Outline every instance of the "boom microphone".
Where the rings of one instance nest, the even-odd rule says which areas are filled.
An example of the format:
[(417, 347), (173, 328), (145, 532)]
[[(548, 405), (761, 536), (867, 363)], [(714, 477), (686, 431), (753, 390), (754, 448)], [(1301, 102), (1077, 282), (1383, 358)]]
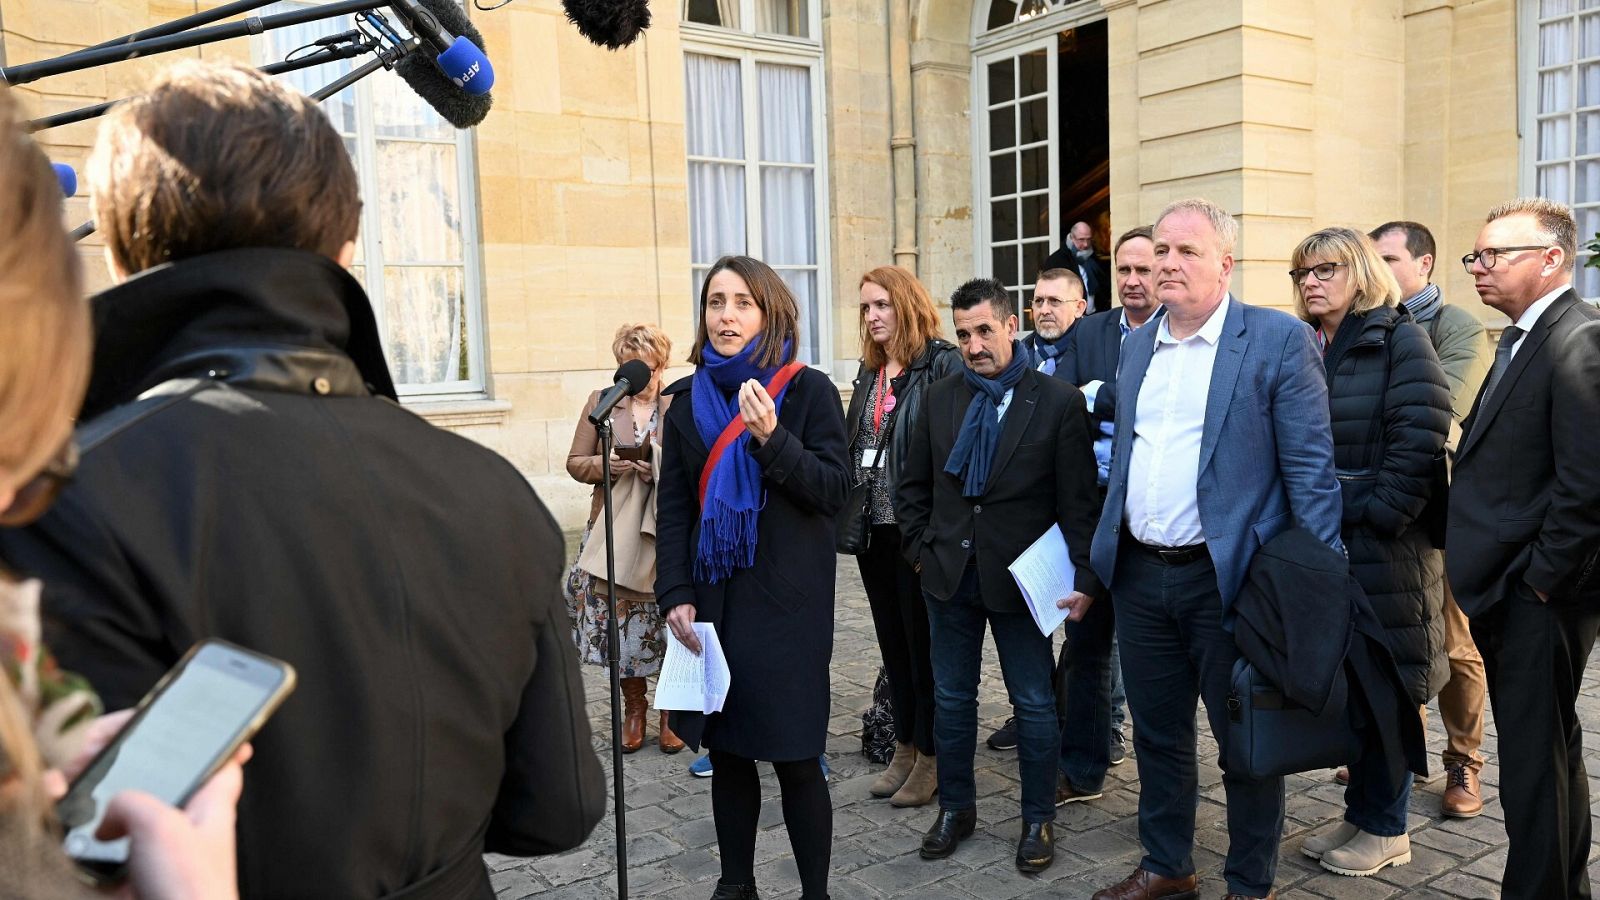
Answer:
[(622, 364), (617, 370), (614, 376), (614, 385), (604, 391), (598, 399), (595, 407), (588, 417), (591, 424), (597, 425), (608, 417), (612, 409), (623, 397), (636, 395), (642, 391), (652, 378), (652, 372), (649, 366), (640, 359), (632, 359)]
[(431, 47), (410, 53), (395, 63), (395, 70), (422, 99), (454, 127), (462, 129), (477, 125), (486, 117), (492, 105), (489, 91), (494, 82), (493, 70), (483, 50), (485, 44), (481, 34), (454, 0), (394, 0), (391, 4), (402, 17), (411, 31)]
[(615, 50), (631, 44), (650, 23), (651, 17), (647, 0), (562, 0), (567, 19), (592, 43)]

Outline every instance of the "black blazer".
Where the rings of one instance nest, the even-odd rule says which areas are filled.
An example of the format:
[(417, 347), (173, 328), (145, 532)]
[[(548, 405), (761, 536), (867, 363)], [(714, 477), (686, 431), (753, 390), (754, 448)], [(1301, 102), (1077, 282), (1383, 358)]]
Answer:
[(1104, 382), (1098, 392), (1092, 413), (1100, 419), (1114, 420), (1115, 385), (1122, 340), (1120, 329), (1121, 313), (1119, 308), (1087, 316), (1079, 320), (1067, 337), (1068, 342), (1054, 376), (1078, 387), (1097, 380)]
[(1600, 468), (1593, 464), (1592, 434), (1600, 417), (1600, 311), (1580, 301), (1570, 289), (1543, 313), (1508, 366), (1494, 394), (1485, 406), (1480, 395), (1463, 426), (1464, 434), (1456, 454), (1450, 498), (1446, 556), (1448, 576), (1461, 610), (1474, 617), (1520, 592), (1545, 591), (1553, 601), (1600, 604)]
[(1105, 592), (1091, 567), (1089, 552), (1100, 509), (1089, 419), (1082, 394), (1073, 386), (1030, 369), (1018, 384), (1004, 418), (985, 495), (975, 502), (962, 497), (962, 480), (943, 471), (973, 393), (960, 372), (928, 386), (923, 415), (916, 425), (896, 499), (907, 560), (921, 567), (922, 586), (932, 597), (948, 601), (959, 585), (969, 558), (976, 555), (981, 593), (988, 609), (1005, 612), (1023, 611), (1027, 607), (1007, 567), (1054, 523), (1059, 523), (1076, 569), (1075, 589), (1101, 599)]

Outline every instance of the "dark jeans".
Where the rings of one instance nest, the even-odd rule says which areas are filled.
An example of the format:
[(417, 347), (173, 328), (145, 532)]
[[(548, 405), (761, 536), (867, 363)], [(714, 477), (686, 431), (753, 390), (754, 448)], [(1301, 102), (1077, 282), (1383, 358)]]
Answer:
[(1030, 824), (1054, 821), (1055, 770), (1060, 738), (1051, 679), (1053, 658), (1050, 639), (1042, 635), (1028, 611), (1000, 612), (986, 609), (980, 594), (976, 567), (969, 565), (955, 594), (948, 601), (927, 596), (936, 704), (934, 729), (939, 758), (938, 773), (940, 806), (952, 810), (976, 808), (973, 764), (977, 734), (978, 691), (986, 623), (992, 629), (1004, 680), (1017, 718), (1019, 772), (1022, 784), (1022, 819)]
[(1582, 729), (1574, 708), (1587, 662), (1600, 628), (1600, 611), (1557, 599), (1544, 604), (1525, 586), (1519, 585), (1513, 594), (1471, 620), (1471, 632), (1484, 661), (1502, 763), (1500, 793), (1509, 845), (1501, 891), (1504, 898), (1591, 897), (1587, 860), (1591, 844), (1590, 794), (1583, 757)]
[(1062, 731), (1058, 769), (1078, 792), (1091, 793), (1101, 791), (1110, 762), (1110, 733), (1112, 717), (1112, 647), (1115, 618), (1111, 599), (1095, 601), (1081, 621), (1064, 623), (1065, 640), (1058, 664), (1058, 709)]
[[(1221, 625), (1223, 612), (1214, 566), (1207, 556), (1177, 567), (1168, 565), (1125, 539), (1120, 546), (1112, 586), (1119, 636), (1131, 650), (1122, 660), (1140, 776), (1139, 833), (1146, 854), (1140, 866), (1163, 877), (1183, 877), (1195, 872), (1192, 854), (1198, 791), (1196, 709), (1203, 698), (1214, 737), (1225, 741), (1231, 669), (1238, 656), (1232, 635)], [(1230, 844), (1224, 870), (1228, 891), (1260, 897), (1272, 890), (1285, 807), (1282, 778), (1258, 779), (1223, 770)]]
[(927, 608), (922, 593), (919, 574), (901, 556), (901, 532), (896, 524), (872, 525), (869, 550), (857, 558), (888, 680), (896, 739), (900, 743), (913, 743), (920, 754), (934, 756), (934, 692)]
[(1408, 771), (1398, 785), (1391, 785), (1388, 761), (1382, 753), (1369, 749), (1358, 761), (1349, 765), (1349, 781), (1345, 793), (1346, 810), (1344, 820), (1370, 834), (1389, 837), (1405, 834), (1407, 830), (1407, 811), (1414, 775)]

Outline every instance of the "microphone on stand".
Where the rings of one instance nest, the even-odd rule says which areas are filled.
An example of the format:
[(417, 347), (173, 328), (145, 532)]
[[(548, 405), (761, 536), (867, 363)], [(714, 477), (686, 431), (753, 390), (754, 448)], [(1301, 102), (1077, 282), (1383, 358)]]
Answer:
[(641, 360), (634, 359), (622, 364), (615, 373), (613, 386), (602, 392), (594, 409), (588, 417), (591, 424), (597, 425), (603, 420), (607, 419), (613, 407), (625, 397), (637, 395), (647, 386), (653, 374), (648, 365)]

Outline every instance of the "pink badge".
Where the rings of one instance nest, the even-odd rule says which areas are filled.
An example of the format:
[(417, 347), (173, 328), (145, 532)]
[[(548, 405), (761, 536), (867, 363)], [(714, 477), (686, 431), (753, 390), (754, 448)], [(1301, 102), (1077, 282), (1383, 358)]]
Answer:
[(895, 409), (896, 403), (896, 396), (891, 393), (885, 399), (883, 403), (883, 408), (885, 412), (891, 412)]

